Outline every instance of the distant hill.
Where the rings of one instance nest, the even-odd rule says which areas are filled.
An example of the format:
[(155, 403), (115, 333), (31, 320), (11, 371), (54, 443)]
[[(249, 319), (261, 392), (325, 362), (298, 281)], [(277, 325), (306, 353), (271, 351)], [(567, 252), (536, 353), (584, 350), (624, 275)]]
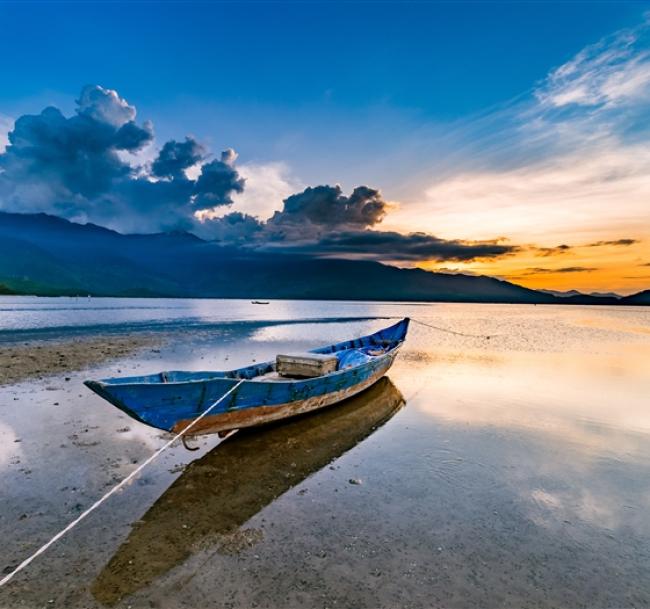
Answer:
[(621, 299), (621, 304), (636, 305), (650, 305), (650, 289), (643, 291), (626, 297)]
[(221, 246), (217, 243), (204, 241), (189, 233), (177, 232), (142, 235), (126, 235), (92, 224), (79, 224), (45, 214), (13, 214), (0, 212), (0, 283), (8, 290), (18, 293), (50, 295), (145, 296), (402, 300), (458, 302), (538, 303), (620, 302), (616, 299), (580, 295), (564, 298), (526, 288), (492, 277), (433, 273), (418, 269), (402, 269), (370, 261), (313, 258), (295, 255), (271, 254)]
[(622, 296), (621, 295), (614, 292), (591, 292), (590, 295), (593, 296), (597, 297), (614, 298), (622, 298)]
[(557, 290), (545, 289), (539, 289), (540, 292), (553, 295), (562, 298), (577, 296), (585, 296), (585, 294), (577, 290), (561, 291)]
[[(593, 292), (586, 294), (577, 290), (562, 291), (546, 289), (539, 289), (540, 292), (553, 295), (562, 298), (572, 299), (580, 301), (584, 304), (603, 304), (602, 299), (618, 299), (623, 298), (619, 294), (612, 292)], [(594, 298), (601, 299), (594, 301)]]

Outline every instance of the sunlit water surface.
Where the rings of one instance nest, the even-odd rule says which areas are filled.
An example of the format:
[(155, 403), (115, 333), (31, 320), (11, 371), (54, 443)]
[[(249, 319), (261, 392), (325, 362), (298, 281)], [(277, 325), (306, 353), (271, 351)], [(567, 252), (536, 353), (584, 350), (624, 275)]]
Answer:
[(178, 446), (166, 453), (131, 486), (110, 501), (0, 591), (0, 607), (126, 607), (650, 607), (650, 308), (407, 304), (278, 301), (256, 306), (247, 301), (1, 298), (0, 340), (51, 339), (74, 333), (162, 332), (170, 339), (166, 346), (88, 370), (69, 373), (70, 381), (55, 377), (0, 388), (0, 571), (16, 565), (161, 445), (165, 436), (130, 419), (82, 387), (84, 378), (175, 369), (222, 369), (271, 358), (280, 350), (309, 348), (377, 330), (395, 318), (405, 316), (473, 337), (446, 333), (414, 324), (386, 383), (347, 405), (299, 423), (225, 440), (202, 438), (195, 453)]

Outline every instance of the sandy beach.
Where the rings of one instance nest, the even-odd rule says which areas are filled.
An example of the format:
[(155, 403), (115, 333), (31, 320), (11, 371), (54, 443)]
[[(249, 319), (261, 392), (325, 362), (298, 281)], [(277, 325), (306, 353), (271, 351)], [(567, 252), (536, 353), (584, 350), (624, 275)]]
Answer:
[[(489, 340), (412, 327), (406, 345), (384, 381), (360, 398), (309, 419), (220, 440), (212, 435), (195, 439), (196, 453), (176, 445), (0, 591), (0, 607), (132, 607), (387, 607), (562, 607), (587, 605), (594, 609), (650, 605), (650, 524), (646, 480), (650, 472), (650, 421), (647, 412), (650, 313), (644, 309), (559, 308), (464, 305), (403, 305), (399, 310), (437, 326), (468, 334), (491, 334)], [(226, 369), (273, 358), (277, 352), (309, 348), (383, 327), (385, 319), (358, 321), (359, 315), (394, 316), (395, 305), (344, 303), (273, 303), (263, 310), (242, 302), (201, 301), (181, 311), (150, 302), (171, 319), (160, 332), (121, 330), (120, 302), (110, 303), (118, 324), (98, 335), (93, 311), (85, 311), (89, 330), (77, 329), (70, 340), (4, 340), (1, 361), (11, 363), (0, 388), (0, 534), (3, 540), (0, 567), (6, 574), (167, 441), (168, 435), (138, 423), (87, 390), (83, 380), (177, 369)], [(80, 316), (62, 301), (55, 312), (42, 310), (63, 327)], [(151, 312), (125, 300), (130, 325)], [(300, 321), (302, 317), (337, 320), (333, 322)], [(47, 327), (37, 315), (30, 322), (35, 327)]]

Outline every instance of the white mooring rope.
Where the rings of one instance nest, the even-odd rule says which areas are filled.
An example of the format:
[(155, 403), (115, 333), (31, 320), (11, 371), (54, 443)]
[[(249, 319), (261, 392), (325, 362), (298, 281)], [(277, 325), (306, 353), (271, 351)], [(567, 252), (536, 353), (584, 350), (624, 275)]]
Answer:
[(112, 495), (127, 484), (131, 480), (139, 474), (143, 469), (192, 428), (203, 418), (227, 397), (231, 394), (243, 383), (244, 379), (241, 379), (238, 383), (231, 388), (200, 415), (191, 422), (175, 436), (149, 457), (138, 467), (81, 514), (36, 551), (21, 563), (10, 573), (0, 580), (0, 587), (6, 584), (17, 574), (24, 569), (36, 558), (43, 553), (51, 546), (108, 499)]
[(436, 330), (454, 335), (468, 337), (476, 338), (480, 338), (488, 340), (494, 335), (487, 335), (473, 334), (460, 332), (430, 324), (414, 318), (410, 318), (410, 320), (416, 323), (430, 328)]

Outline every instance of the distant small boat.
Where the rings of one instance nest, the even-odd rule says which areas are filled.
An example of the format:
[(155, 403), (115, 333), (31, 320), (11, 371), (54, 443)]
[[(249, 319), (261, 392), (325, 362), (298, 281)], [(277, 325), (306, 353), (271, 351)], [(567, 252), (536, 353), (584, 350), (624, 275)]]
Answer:
[(251, 301), (252, 304), (261, 305), (265, 305), (269, 304), (269, 301), (260, 301), (255, 300)]
[(135, 419), (150, 426), (177, 434), (242, 380), (241, 384), (192, 428), (191, 435), (219, 432), (223, 434), (232, 430), (255, 426), (301, 414), (334, 404), (359, 393), (379, 380), (391, 366), (407, 334), (409, 319), (405, 318), (396, 324), (369, 335), (312, 350), (316, 360), (327, 354), (333, 355), (337, 360), (336, 371), (310, 378), (289, 378), (278, 374), (276, 362), (267, 362), (229, 371), (210, 371), (202, 372), (170, 371), (144, 376), (110, 378), (84, 382), (93, 391)]

